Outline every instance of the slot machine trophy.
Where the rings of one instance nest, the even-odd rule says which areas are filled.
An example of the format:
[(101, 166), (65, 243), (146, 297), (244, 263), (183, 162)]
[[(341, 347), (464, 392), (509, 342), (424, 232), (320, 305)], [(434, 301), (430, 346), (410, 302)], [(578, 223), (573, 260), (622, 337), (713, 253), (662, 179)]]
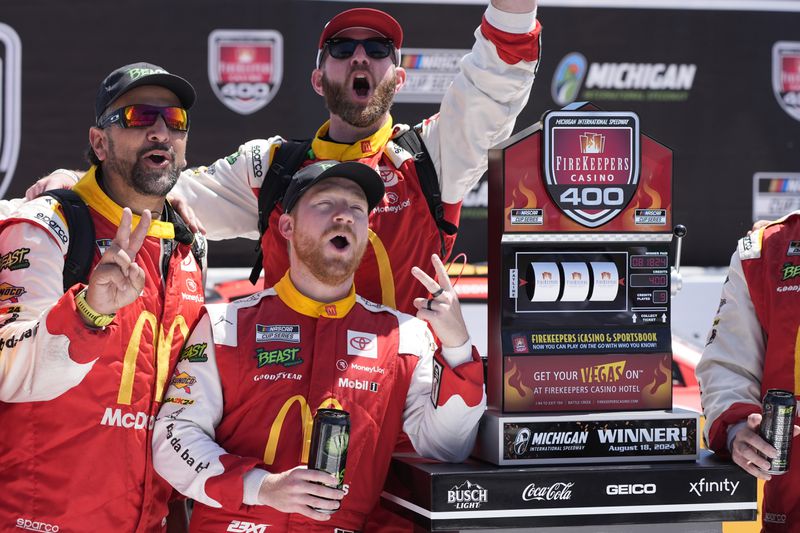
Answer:
[(489, 319), (488, 388), (490, 411), (485, 415), (480, 435), (479, 457), (497, 465), (685, 460), (698, 458), (698, 414), (686, 411), (668, 411), (672, 405), (672, 364), (670, 318), (672, 219), (672, 151), (640, 132), (638, 116), (631, 112), (603, 112), (588, 103), (547, 113), (540, 122), (490, 151), (489, 262)]
[[(645, 524), (668, 525), (658, 531), (678, 531), (719, 532), (719, 521), (756, 518), (756, 480), (730, 461), (718, 461), (708, 451), (698, 452), (698, 413), (672, 408), (671, 292), (681, 283), (678, 273), (682, 227), (672, 227), (672, 151), (640, 132), (638, 116), (630, 112), (606, 112), (586, 103), (547, 113), (542, 120), (489, 150), (489, 291), (488, 410), (482, 418), (474, 459), (462, 464), (439, 463), (408, 454), (395, 455), (382, 499), (385, 506), (412, 519), (420, 530), (448, 532), (476, 528), (535, 531), (612, 524), (619, 533), (639, 533)], [(672, 238), (678, 238), (673, 255)]]

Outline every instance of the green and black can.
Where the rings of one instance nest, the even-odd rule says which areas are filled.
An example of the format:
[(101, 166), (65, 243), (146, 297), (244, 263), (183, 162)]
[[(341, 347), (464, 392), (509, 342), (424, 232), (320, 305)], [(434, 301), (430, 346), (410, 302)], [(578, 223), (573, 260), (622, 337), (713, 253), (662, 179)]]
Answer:
[(760, 435), (778, 451), (778, 455), (772, 459), (768, 473), (775, 475), (781, 475), (789, 470), (790, 457), (796, 406), (795, 396), (792, 392), (778, 389), (769, 389), (764, 397), (763, 404), (763, 416), (760, 428)]
[[(350, 417), (347, 411), (336, 409), (319, 409), (314, 418), (311, 439), (308, 469), (324, 471), (337, 477), (338, 483), (334, 488), (342, 489), (345, 472), (350, 431)], [(316, 509), (321, 512), (333, 514), (334, 510)]]

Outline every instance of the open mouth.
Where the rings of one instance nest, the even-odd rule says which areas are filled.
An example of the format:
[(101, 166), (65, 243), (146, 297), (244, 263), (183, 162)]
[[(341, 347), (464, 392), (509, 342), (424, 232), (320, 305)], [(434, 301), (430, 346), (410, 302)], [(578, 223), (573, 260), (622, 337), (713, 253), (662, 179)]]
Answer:
[(148, 161), (157, 166), (161, 166), (166, 164), (171, 158), (168, 152), (160, 150), (156, 150), (145, 153), (143, 158)]
[(335, 235), (330, 241), (337, 249), (341, 250), (346, 248), (349, 244), (348, 240), (345, 236), (339, 235)]
[(370, 85), (369, 81), (366, 76), (360, 75), (356, 75), (353, 79), (353, 89), (357, 96), (362, 97), (369, 95)]

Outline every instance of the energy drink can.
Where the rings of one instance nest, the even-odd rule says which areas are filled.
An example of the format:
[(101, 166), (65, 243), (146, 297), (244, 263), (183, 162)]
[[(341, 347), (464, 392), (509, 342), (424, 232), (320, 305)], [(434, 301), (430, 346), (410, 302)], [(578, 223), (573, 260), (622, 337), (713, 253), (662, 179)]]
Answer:
[[(324, 471), (337, 477), (338, 483), (334, 488), (341, 489), (343, 485), (349, 440), (350, 428), (350, 420), (348, 412), (336, 409), (319, 409), (315, 415), (313, 423), (308, 469)], [(325, 513), (333, 514), (335, 510), (321, 509), (316, 510)]]
[(796, 405), (795, 395), (791, 392), (777, 389), (769, 389), (764, 397), (763, 404), (763, 416), (760, 428), (760, 435), (778, 451), (778, 455), (772, 459), (768, 473), (775, 475), (783, 474), (789, 470), (789, 465)]

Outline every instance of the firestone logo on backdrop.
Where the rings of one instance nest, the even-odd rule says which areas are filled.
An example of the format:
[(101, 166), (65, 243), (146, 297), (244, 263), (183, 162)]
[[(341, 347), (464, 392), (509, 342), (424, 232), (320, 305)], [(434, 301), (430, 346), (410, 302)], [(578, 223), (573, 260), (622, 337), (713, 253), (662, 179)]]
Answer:
[(772, 83), (775, 96), (780, 106), (794, 119), (800, 120), (800, 42), (779, 41), (773, 45), (772, 54)]
[(254, 113), (265, 106), (273, 99), (281, 84), (283, 67), (283, 38), (280, 32), (273, 30), (228, 30), (221, 29), (210, 32), (208, 40), (208, 73), (211, 87), (222, 103), (237, 113), (245, 115)]
[(12, 180), (16, 166), (20, 147), (21, 102), (21, 42), (15, 30), (6, 24), (0, 22), (0, 197), (4, 196)]

